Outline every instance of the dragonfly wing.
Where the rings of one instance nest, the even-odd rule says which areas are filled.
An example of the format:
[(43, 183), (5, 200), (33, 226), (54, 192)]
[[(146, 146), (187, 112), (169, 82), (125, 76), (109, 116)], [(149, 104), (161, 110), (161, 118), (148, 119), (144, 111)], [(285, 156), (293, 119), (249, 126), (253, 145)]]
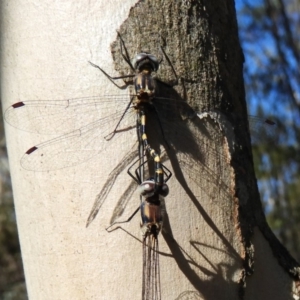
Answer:
[[(46, 171), (59, 169), (76, 165), (92, 158), (110, 145), (114, 150), (114, 147), (122, 147), (124, 151), (136, 141), (136, 134), (135, 130), (131, 130), (133, 127), (128, 127), (129, 129), (115, 134), (113, 138), (109, 141), (104, 138), (115, 127), (115, 120), (108, 117), (107, 118), (99, 120), (81, 128), (73, 131), (30, 148), (24, 155), (21, 160), (22, 167), (27, 170)], [(123, 123), (124, 127), (127, 124), (134, 124), (134, 115), (129, 114)], [(103, 124), (105, 124), (105, 130), (103, 130)], [(122, 135), (123, 139), (119, 139)]]
[(5, 121), (14, 127), (25, 131), (34, 132), (42, 134), (58, 134), (67, 133), (80, 128), (84, 126), (88, 123), (94, 122), (107, 116), (114, 118), (115, 115), (120, 115), (124, 111), (130, 100), (128, 96), (112, 95), (99, 97), (99, 96), (83, 98), (77, 98), (66, 100), (42, 100), (18, 102), (10, 106), (5, 112)]
[(265, 119), (255, 116), (253, 116), (249, 115), (248, 117), (250, 133), (251, 133), (251, 137), (252, 143), (256, 144), (257, 143), (261, 143), (267, 141), (270, 143), (275, 143), (277, 140), (279, 135), (278, 133), (278, 129), (275, 122), (269, 119)]
[[(224, 134), (219, 125), (214, 122), (209, 120), (209, 118), (200, 119), (197, 113), (186, 103), (182, 103), (166, 98), (161, 98), (160, 104), (155, 104), (157, 115), (156, 120), (149, 120), (147, 129), (149, 133), (149, 143), (153, 145), (158, 137), (161, 143), (164, 147), (172, 165), (174, 174), (178, 178), (182, 178), (182, 185), (184, 185), (184, 178), (190, 178), (201, 188), (206, 192), (207, 190), (205, 181), (209, 182), (219, 188), (220, 187), (228, 192), (230, 188), (227, 183), (222, 182), (220, 169), (224, 169), (230, 162), (230, 150), (225, 151)], [(161, 125), (156, 125), (155, 132), (151, 134), (151, 129), (154, 128), (155, 121)]]

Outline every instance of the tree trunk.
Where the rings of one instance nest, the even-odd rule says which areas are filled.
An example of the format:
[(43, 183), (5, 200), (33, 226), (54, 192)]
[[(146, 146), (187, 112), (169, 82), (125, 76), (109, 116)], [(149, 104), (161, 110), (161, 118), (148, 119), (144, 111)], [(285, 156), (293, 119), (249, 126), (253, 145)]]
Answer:
[[(120, 52), (120, 40), (115, 37), (117, 29), (131, 58), (137, 53), (146, 51), (163, 58), (157, 77), (163, 82), (173, 85), (175, 77), (172, 66), (180, 80), (174, 88), (159, 82), (160, 92), (163, 97), (172, 97), (200, 114), (187, 114), (181, 124), (166, 129), (164, 138), (171, 147), (166, 147), (164, 164), (172, 170), (173, 176), (169, 182), (170, 194), (165, 200), (166, 204), (163, 231), (159, 238), (161, 299), (293, 299), (292, 295), (298, 295), (299, 266), (276, 240), (266, 224), (257, 189), (253, 167), (242, 73), (243, 55), (239, 45), (234, 3), (230, 1), (166, 1), (158, 0), (134, 2), (122, 0), (110, 5), (102, 1), (89, 1), (88, 6), (68, 1), (35, 5), (27, 1), (19, 2), (17, 6), (9, 1), (2, 5), (4, 21), (2, 77), (3, 97), (6, 107), (15, 102), (26, 100), (63, 99), (93, 95), (118, 94), (118, 90), (99, 71), (88, 66), (87, 59), (92, 61), (114, 76), (127, 74), (131, 71)], [(126, 205), (122, 197), (132, 181), (126, 173), (127, 167), (119, 162), (133, 145), (124, 137), (118, 137), (119, 147), (108, 148), (97, 157), (75, 167), (50, 172), (30, 172), (22, 169), (19, 162), (22, 153), (31, 146), (51, 138), (22, 132), (6, 126), (17, 218), (28, 289), (30, 299), (140, 299), (142, 286), (142, 248), (138, 216), (109, 234), (105, 229), (115, 217), (120, 201), (126, 208), (120, 219), (126, 219), (139, 204), (139, 196), (134, 194)], [(86, 229), (85, 223), (98, 190), (104, 195), (97, 216)], [(150, 135), (150, 142), (155, 143), (155, 132)], [(165, 125), (173, 115), (166, 115)], [(108, 50), (114, 40), (111, 48), (114, 62)]]

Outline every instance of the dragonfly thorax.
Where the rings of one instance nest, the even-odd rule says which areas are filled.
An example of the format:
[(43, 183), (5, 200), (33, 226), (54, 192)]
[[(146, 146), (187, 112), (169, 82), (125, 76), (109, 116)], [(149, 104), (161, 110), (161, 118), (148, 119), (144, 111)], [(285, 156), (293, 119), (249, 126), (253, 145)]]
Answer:
[(156, 204), (145, 201), (141, 204), (141, 229), (143, 236), (147, 236), (152, 234), (156, 237), (161, 229), (163, 220), (163, 219), (161, 206)]
[(148, 102), (149, 101), (154, 97), (155, 91), (155, 81), (154, 79), (149, 72), (141, 72), (135, 77), (134, 82), (135, 91), (137, 96), (140, 100)]

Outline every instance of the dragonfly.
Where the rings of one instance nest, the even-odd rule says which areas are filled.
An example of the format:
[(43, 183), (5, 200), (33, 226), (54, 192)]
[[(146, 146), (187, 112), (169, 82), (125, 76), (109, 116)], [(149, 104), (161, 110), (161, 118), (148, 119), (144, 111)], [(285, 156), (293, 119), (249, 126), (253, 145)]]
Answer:
[(139, 188), (144, 199), (141, 204), (141, 228), (143, 236), (143, 276), (142, 295), (142, 299), (154, 299), (158, 300), (161, 299), (160, 277), (159, 262), (159, 250), (158, 235), (161, 230), (163, 222), (163, 213), (164, 213), (162, 204), (164, 200), (163, 197), (167, 196), (169, 192), (166, 182), (169, 178), (163, 183), (163, 187), (158, 193), (155, 187), (156, 183), (152, 180), (146, 180), (141, 183)]
[[(142, 300), (161, 300), (160, 270), (159, 261), (159, 249), (158, 236), (162, 229), (163, 221), (163, 217), (165, 212), (164, 199), (169, 193), (169, 188), (167, 184), (172, 175), (171, 171), (161, 163), (154, 163), (155, 168), (159, 168), (163, 170), (163, 174), (159, 176), (157, 171), (154, 176), (158, 176), (157, 178), (151, 177), (145, 180), (142, 179), (145, 175), (144, 165), (148, 163), (153, 163), (153, 161), (143, 161), (142, 156), (128, 168), (128, 173), (138, 185), (138, 191), (140, 195), (140, 204), (138, 207), (128, 219), (124, 221), (117, 221), (110, 225), (107, 229), (108, 232), (113, 231), (110, 229), (116, 225), (127, 223), (129, 223), (139, 210), (141, 213), (141, 221), (140, 226), (142, 235), (143, 253)], [(135, 176), (131, 171), (132, 167), (139, 161), (139, 165), (135, 172)], [(158, 185), (160, 187), (158, 190), (157, 185), (157, 181), (161, 181)], [(142, 149), (145, 145), (141, 145)]]

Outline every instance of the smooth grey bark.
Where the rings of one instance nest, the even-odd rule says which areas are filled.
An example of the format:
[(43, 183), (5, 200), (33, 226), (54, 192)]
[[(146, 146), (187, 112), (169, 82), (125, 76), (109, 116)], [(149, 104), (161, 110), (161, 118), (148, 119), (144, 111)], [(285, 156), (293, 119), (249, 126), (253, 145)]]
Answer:
[[(122, 156), (121, 149), (114, 149), (115, 153), (106, 154), (109, 159), (101, 165), (93, 160), (75, 167), (49, 172), (25, 171), (20, 164), (20, 160), (25, 151), (31, 147), (54, 137), (26, 132), (5, 124), (17, 220), (29, 299), (112, 299), (131, 298), (141, 293), (138, 282), (125, 292), (115, 286), (117, 281), (120, 286), (129, 286), (132, 279), (123, 275), (132, 263), (130, 253), (138, 259), (137, 265), (141, 267), (141, 250), (139, 242), (134, 242), (122, 233), (108, 234), (104, 229), (109, 225), (113, 203), (118, 196), (118, 183), (103, 207), (96, 221), (87, 230), (86, 221), (95, 198), (102, 186), (108, 173), (112, 170), (117, 162), (117, 158)], [(47, 2), (25, 1), (2, 1), (1, 36), (1, 98), (4, 110), (15, 102), (31, 100), (57, 100), (117, 93), (113, 88), (110, 92), (107, 83), (94, 68), (89, 65), (88, 60), (95, 61), (109, 72), (113, 73), (113, 62), (109, 49), (110, 43), (114, 40), (119, 23), (126, 18), (127, 12), (134, 2), (114, 1), (119, 10), (106, 1), (93, 1), (79, 3), (72, 1)], [(138, 278), (141, 273), (141, 269), (133, 270), (130, 276)], [(138, 218), (133, 225), (139, 237)], [(118, 181), (119, 187), (127, 184), (125, 173), (123, 182)], [(137, 203), (132, 203), (131, 207), (135, 207)], [(119, 264), (124, 260), (123, 267)]]

